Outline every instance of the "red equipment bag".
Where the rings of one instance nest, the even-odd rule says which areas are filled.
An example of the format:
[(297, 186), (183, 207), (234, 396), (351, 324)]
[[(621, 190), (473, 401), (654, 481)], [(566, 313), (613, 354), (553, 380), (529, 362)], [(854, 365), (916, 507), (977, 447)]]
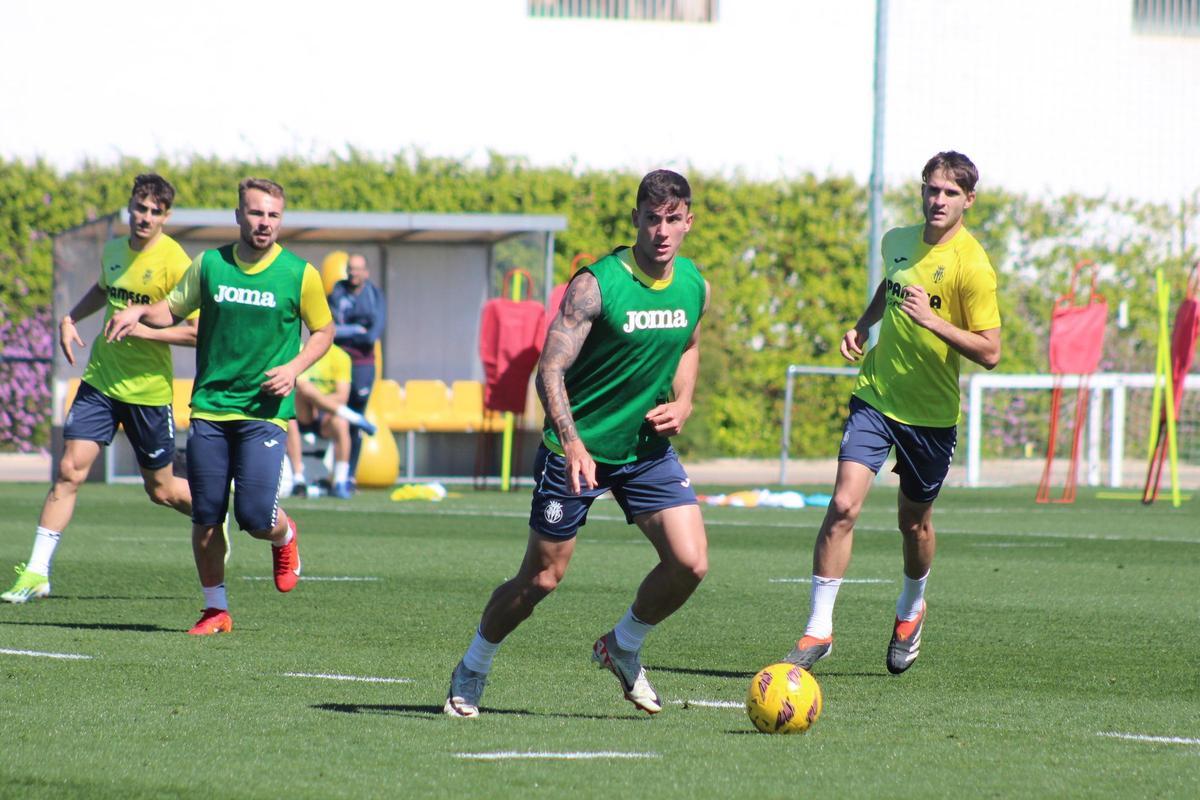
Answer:
[[(1099, 367), (1107, 316), (1107, 302), (1095, 292), (1097, 266), (1091, 260), (1082, 260), (1074, 266), (1068, 292), (1056, 300), (1051, 318), (1049, 344), (1050, 371), (1055, 375), (1052, 393), (1046, 462), (1036, 496), (1037, 503), (1057, 502), (1072, 503), (1075, 498), (1083, 415), (1088, 403), (1088, 378)], [(1062, 394), (1062, 378), (1064, 374), (1081, 374), (1077, 396), (1070, 457), (1063, 493), (1059, 498), (1050, 498), (1050, 475), (1055, 453)], [(1084, 267), (1091, 267), (1091, 283), (1087, 305), (1075, 306), (1076, 285), (1079, 273)]]
[[(1050, 371), (1055, 374), (1091, 374), (1097, 370), (1101, 356), (1107, 316), (1107, 301), (1095, 292), (1096, 270), (1094, 262), (1084, 260), (1078, 263), (1073, 270), (1069, 291), (1056, 300), (1050, 324), (1049, 351)], [(1091, 284), (1088, 303), (1079, 307), (1074, 304), (1078, 274), (1084, 266), (1092, 266)]]
[(545, 310), (540, 302), (530, 300), (518, 301), (495, 297), (484, 304), (480, 328), (479, 350), (485, 374), (484, 408), (490, 410), (522, 414), (525, 409), (529, 378), (537, 363), (546, 335)]

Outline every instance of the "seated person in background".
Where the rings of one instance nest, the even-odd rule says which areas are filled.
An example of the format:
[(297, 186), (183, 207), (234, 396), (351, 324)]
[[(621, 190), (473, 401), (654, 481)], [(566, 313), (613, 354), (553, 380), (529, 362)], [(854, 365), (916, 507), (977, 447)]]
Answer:
[(355, 424), (373, 436), (377, 428), (361, 415), (347, 406), (351, 383), (351, 360), (349, 355), (335, 345), (330, 347), (326, 354), (297, 378), (295, 393), (296, 416), (289, 424), (287, 451), (293, 473), (293, 495), (307, 495), (307, 486), (304, 473), (301, 436), (305, 433), (314, 433), (332, 441), (334, 448), (334, 468), (331, 493), (338, 498), (349, 498), (353, 492), (350, 482), (350, 425)]

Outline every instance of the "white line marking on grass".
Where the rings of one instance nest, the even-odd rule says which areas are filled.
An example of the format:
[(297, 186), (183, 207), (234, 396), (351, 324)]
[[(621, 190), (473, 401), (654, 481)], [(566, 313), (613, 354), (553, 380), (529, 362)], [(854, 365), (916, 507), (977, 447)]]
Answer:
[(642, 753), (607, 751), (540, 752), (504, 751), (497, 752), (471, 753), (454, 753), (455, 757), (462, 759), (481, 760), (536, 759), (565, 760), (620, 759), (649, 759), (662, 757), (657, 753)]
[[(348, 582), (369, 582), (380, 581), (381, 579), (377, 577), (334, 576), (301, 576), (298, 580), (305, 581)], [(273, 580), (272, 576), (242, 576), (242, 580), (251, 580), (258, 581)]]
[(181, 542), (188, 541), (183, 537), (171, 537), (167, 536), (149, 537), (140, 537), (126, 536), (124, 537), (106, 537), (106, 541), (115, 542), (161, 543), (177, 544)]
[(67, 660), (89, 660), (93, 658), (92, 656), (79, 654), (61, 653), (35, 651), (0, 648), (0, 654), (31, 656), (34, 657), (43, 657)]
[(1063, 548), (1066, 544), (1058, 543), (1033, 543), (1002, 542), (998, 543), (972, 543), (971, 546), (985, 548)]
[(1165, 736), (1153, 736), (1115, 732), (1097, 732), (1098, 736), (1108, 737), (1129, 740), (1158, 743), (1175, 744), (1200, 745), (1200, 738), (1169, 737)]
[(681, 705), (685, 707), (727, 708), (734, 708), (741, 709), (745, 708), (745, 703), (732, 701), (690, 700), (673, 700), (672, 703), (676, 705)]
[[(896, 582), (891, 579), (871, 579), (843, 579), (842, 584), (890, 584)], [(805, 577), (801, 578), (772, 578), (768, 579), (768, 583), (811, 583), (811, 577)]]
[(282, 674), (287, 677), (308, 678), (361, 682), (386, 683), (412, 683), (413, 679), (403, 678), (397, 678), (375, 677), (317, 673), (286, 672)]

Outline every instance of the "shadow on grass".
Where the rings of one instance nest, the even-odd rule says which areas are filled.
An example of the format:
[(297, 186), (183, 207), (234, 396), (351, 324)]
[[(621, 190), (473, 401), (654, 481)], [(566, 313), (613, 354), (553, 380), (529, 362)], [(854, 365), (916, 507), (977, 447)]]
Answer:
[(180, 629), (165, 628), (156, 625), (140, 624), (94, 623), (60, 622), (37, 622), (0, 620), (0, 625), (17, 625), (51, 627), (78, 630), (105, 630), (114, 631), (179, 633)]
[[(703, 669), (665, 666), (647, 664), (646, 669), (652, 672), (672, 673), (724, 678), (742, 679), (749, 680), (756, 673), (752, 670), (740, 671)], [(823, 670), (815, 674), (818, 679), (829, 677), (840, 677), (889, 678), (893, 676), (885, 672), (856, 672)]]
[[(351, 714), (373, 714), (401, 716), (432, 720), (446, 718), (441, 705), (363, 704), (331, 703), (321, 703), (311, 707), (320, 710)], [(635, 721), (649, 719), (647, 715), (609, 715), (575, 714), (551, 712), (538, 712), (522, 709), (499, 709), (486, 706), (481, 713), (485, 716), (498, 715), (600, 720), (606, 721), (621, 720)]]
[(706, 669), (679, 667), (645, 664), (647, 671), (678, 674), (697, 675), (711, 677), (743, 679), (749, 680), (755, 674), (755, 670), (735, 671), (728, 670)]

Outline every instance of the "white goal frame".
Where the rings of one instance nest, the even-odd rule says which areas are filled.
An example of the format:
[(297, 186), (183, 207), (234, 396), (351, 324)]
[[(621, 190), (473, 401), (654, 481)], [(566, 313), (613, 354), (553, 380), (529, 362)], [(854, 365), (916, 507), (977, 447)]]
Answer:
[[(1127, 389), (1153, 389), (1156, 376), (1150, 373), (1094, 373), (1088, 381), (1090, 391), (1086, 421), (1087, 437), (1083, 478), (1088, 486), (1101, 486), (1101, 460), (1104, 404), (1107, 393), (1110, 419), (1108, 486), (1121, 487)], [(966, 413), (967, 433), (967, 486), (980, 486), (982, 477), (982, 421), (983, 395), (985, 389), (1052, 389), (1057, 377), (1051, 374), (1010, 374), (981, 372), (965, 377), (968, 402)], [(803, 365), (789, 365), (786, 372), (785, 400), (780, 454), (779, 483), (785, 484), (789, 454), (795, 377), (802, 375), (838, 375), (850, 377), (859, 374), (856, 367), (826, 367)], [(1062, 389), (1075, 393), (1081, 381), (1080, 375), (1062, 375)], [(1200, 374), (1185, 375), (1184, 391), (1200, 391)]]

